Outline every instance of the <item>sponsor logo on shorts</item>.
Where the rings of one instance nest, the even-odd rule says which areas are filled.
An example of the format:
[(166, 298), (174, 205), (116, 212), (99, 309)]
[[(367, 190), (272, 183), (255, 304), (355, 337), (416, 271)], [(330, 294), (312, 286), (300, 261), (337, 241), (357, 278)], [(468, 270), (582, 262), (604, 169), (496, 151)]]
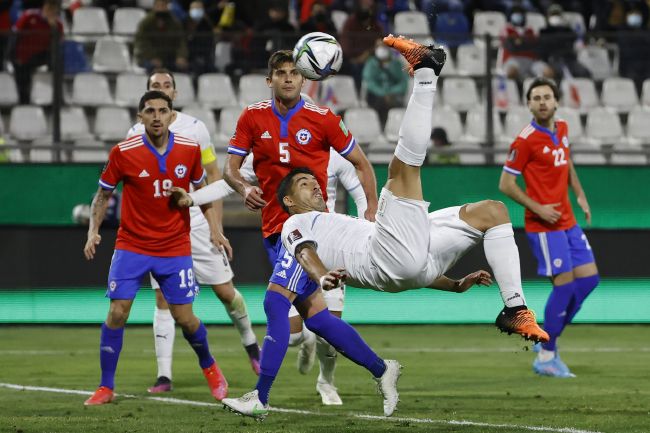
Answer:
[(177, 178), (182, 179), (187, 173), (187, 167), (183, 164), (179, 164), (175, 167), (174, 172), (176, 174)]
[(289, 244), (293, 244), (296, 241), (302, 238), (302, 235), (298, 229), (294, 229), (288, 236), (288, 240)]
[(117, 284), (115, 281), (111, 281), (109, 284), (109, 288), (112, 292), (116, 290)]
[(312, 139), (312, 135), (308, 129), (300, 129), (296, 134), (296, 140), (297, 140), (299, 144), (304, 145), (308, 144), (311, 140)]
[(562, 259), (558, 258), (557, 258), (553, 260), (553, 265), (557, 268), (561, 267), (563, 263)]

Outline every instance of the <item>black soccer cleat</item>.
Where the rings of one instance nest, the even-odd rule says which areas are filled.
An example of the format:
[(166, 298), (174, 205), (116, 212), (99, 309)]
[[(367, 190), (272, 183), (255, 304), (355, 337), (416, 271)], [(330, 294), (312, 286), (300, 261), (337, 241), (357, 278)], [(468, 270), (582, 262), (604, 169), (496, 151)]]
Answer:
[(410, 39), (407, 39), (402, 36), (397, 37), (390, 35), (383, 38), (383, 43), (388, 46), (394, 48), (400, 52), (408, 62), (412, 71), (422, 68), (432, 68), (438, 77), (446, 60), (446, 52), (441, 48), (436, 48), (432, 45), (428, 46), (423, 45)]

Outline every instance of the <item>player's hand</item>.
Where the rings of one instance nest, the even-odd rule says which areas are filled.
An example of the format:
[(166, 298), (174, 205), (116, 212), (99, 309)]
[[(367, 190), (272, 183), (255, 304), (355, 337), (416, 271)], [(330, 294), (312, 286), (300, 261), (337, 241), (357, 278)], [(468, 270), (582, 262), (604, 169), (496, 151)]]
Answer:
[(344, 283), (347, 276), (344, 269), (336, 269), (328, 272), (319, 279), (319, 283), (322, 289), (326, 291), (334, 289), (341, 287)]
[(187, 191), (180, 187), (175, 186), (170, 189), (171, 195), (171, 201), (172, 205), (181, 208), (185, 208), (193, 206), (193, 201), (191, 197)]
[(229, 241), (224, 234), (218, 231), (216, 231), (211, 234), (211, 242), (218, 248), (226, 254), (228, 260), (232, 260), (233, 256), (233, 250)]
[(554, 203), (550, 204), (540, 205), (539, 209), (535, 213), (543, 220), (548, 223), (554, 224), (558, 221), (561, 216), (561, 212), (555, 209), (557, 207), (561, 205), (561, 203)]
[(582, 196), (577, 197), (577, 202), (578, 204), (584, 212), (586, 221), (588, 225), (591, 225), (591, 214), (590, 207), (587, 200), (585, 195), (580, 195)]
[(100, 244), (101, 240), (101, 236), (96, 233), (89, 233), (86, 243), (84, 247), (84, 255), (87, 260), (92, 260), (96, 252), (96, 246)]
[(455, 285), (455, 292), (462, 293), (468, 290), (475, 285), (484, 286), (488, 286), (492, 284), (492, 277), (490, 273), (483, 270), (478, 271), (474, 272), (457, 281)]
[(244, 191), (245, 204), (248, 209), (254, 211), (258, 210), (264, 207), (267, 203), (262, 197), (263, 192), (259, 187), (255, 186), (247, 186)]
[(375, 222), (376, 218), (377, 206), (368, 206), (368, 207), (364, 213), (364, 217), (367, 221), (374, 222)]

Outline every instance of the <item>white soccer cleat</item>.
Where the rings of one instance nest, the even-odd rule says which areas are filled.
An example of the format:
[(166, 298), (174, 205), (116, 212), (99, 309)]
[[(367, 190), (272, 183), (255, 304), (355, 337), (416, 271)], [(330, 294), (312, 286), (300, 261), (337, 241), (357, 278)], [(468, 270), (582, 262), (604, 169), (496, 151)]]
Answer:
[(323, 405), (343, 405), (342, 400), (338, 394), (337, 389), (334, 385), (326, 382), (317, 381), (316, 388), (317, 392), (321, 395)]
[(304, 375), (308, 373), (313, 367), (315, 360), (316, 350), (316, 336), (314, 333), (310, 332), (305, 334), (305, 339), (301, 345), (299, 349), (297, 360), (297, 368), (300, 373)]
[(380, 378), (375, 378), (378, 390), (383, 396), (384, 416), (391, 416), (396, 409), (399, 399), (399, 395), (397, 389), (397, 383), (401, 374), (401, 369), (402, 367), (398, 361), (394, 360), (384, 360), (386, 366), (386, 370)]
[(254, 390), (238, 398), (226, 398), (222, 400), (224, 409), (226, 409), (241, 415), (251, 417), (257, 420), (262, 421), (268, 414), (269, 409), (268, 405), (263, 405), (260, 400), (258, 394), (258, 390)]

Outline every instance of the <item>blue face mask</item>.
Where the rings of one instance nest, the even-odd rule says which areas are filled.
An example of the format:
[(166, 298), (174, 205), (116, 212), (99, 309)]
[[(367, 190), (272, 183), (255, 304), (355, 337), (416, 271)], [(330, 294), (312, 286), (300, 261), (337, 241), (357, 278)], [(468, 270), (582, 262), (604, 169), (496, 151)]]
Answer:
[(524, 22), (524, 15), (520, 13), (513, 13), (510, 19), (512, 24), (519, 27), (523, 26)]
[(194, 9), (190, 9), (189, 14), (192, 19), (196, 21), (200, 21), (203, 18), (204, 14), (204, 10), (200, 8), (192, 8)]
[(637, 28), (641, 27), (642, 21), (642, 16), (639, 14), (634, 13), (636, 14), (629, 14), (626, 19), (628, 27)]

